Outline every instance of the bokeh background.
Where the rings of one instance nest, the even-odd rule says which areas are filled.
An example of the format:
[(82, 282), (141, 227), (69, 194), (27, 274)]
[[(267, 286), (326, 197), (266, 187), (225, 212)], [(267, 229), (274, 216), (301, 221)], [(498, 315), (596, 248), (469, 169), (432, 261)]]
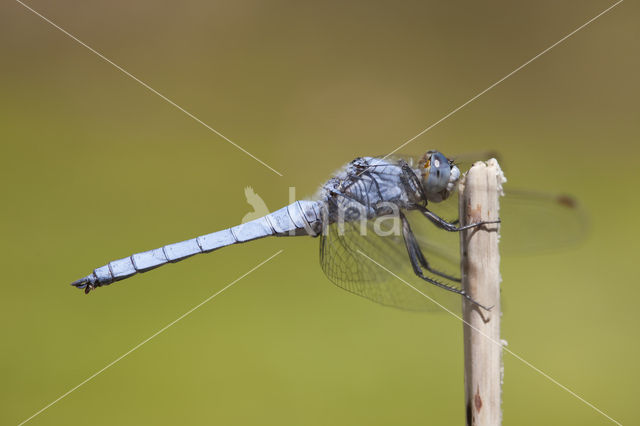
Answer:
[[(299, 1), (125, 2), (31, 0), (28, 4), (281, 172), (280, 178), (20, 5), (9, 0), (0, 6), (0, 179), (1, 183), (0, 306), (0, 424), (18, 424), (281, 248), (281, 255), (31, 420), (34, 425), (84, 424), (371, 425), (464, 424), (462, 325), (447, 314), (419, 314), (382, 307), (336, 288), (324, 276), (317, 262), (317, 239), (266, 239), (197, 257), (85, 295), (68, 284), (113, 259), (237, 224), (248, 210), (242, 190), (251, 184), (273, 210), (288, 202), (288, 186), (295, 186), (300, 196), (311, 195), (333, 170), (356, 156), (387, 153), (612, 4), (607, 1), (472, 2)], [(503, 259), (503, 290), (509, 308), (503, 315), (503, 334), (510, 348), (624, 424), (639, 424), (636, 387), (640, 376), (637, 308), (640, 292), (637, 272), (638, 236), (638, 93), (638, 5), (625, 2), (413, 142), (403, 151), (418, 153), (435, 147), (448, 154), (498, 149), (512, 187), (573, 193), (590, 216), (590, 235), (572, 250)], [(609, 424), (606, 419), (509, 355), (505, 355), (504, 423), (515, 425), (566, 424)]]

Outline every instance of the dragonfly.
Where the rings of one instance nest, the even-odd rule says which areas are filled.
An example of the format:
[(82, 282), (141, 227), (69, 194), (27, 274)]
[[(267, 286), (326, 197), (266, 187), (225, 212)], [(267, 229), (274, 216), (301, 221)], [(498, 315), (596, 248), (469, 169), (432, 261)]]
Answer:
[[(428, 289), (462, 297), (485, 310), (490, 308), (471, 298), (459, 285), (460, 278), (436, 265), (459, 268), (459, 250), (457, 238), (446, 240), (440, 234), (452, 235), (466, 229), (501, 223), (502, 218), (491, 221), (482, 221), (461, 226), (457, 219), (447, 220), (442, 216), (457, 217), (457, 197), (452, 197), (462, 173), (457, 163), (438, 151), (431, 150), (419, 157), (358, 157), (338, 170), (311, 199), (295, 201), (287, 206), (254, 220), (223, 230), (136, 254), (111, 262), (70, 284), (87, 292), (156, 268), (167, 263), (174, 263), (201, 253), (208, 253), (224, 247), (271, 236), (310, 236), (319, 238), (319, 258), (323, 273), (338, 287), (384, 305), (411, 310), (424, 310), (425, 304), (415, 292), (386, 271), (380, 265), (394, 272), (410, 274)], [(512, 196), (523, 208), (511, 216), (519, 218), (524, 215), (547, 221), (555, 216), (558, 227), (544, 226), (552, 240), (575, 233), (580, 222), (576, 201), (569, 197), (525, 193)], [(520, 241), (540, 241), (540, 227), (530, 226), (529, 235), (515, 238)], [(554, 241), (542, 241), (548, 245)]]

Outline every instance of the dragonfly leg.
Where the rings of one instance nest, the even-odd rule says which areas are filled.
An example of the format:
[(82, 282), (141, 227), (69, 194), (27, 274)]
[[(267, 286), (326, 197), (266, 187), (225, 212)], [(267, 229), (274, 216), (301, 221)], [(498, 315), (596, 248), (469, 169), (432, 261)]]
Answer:
[(404, 238), (407, 243), (412, 246), (416, 254), (417, 259), (419, 263), (423, 268), (427, 270), (433, 274), (454, 282), (461, 282), (461, 279), (457, 277), (441, 272), (431, 267), (429, 263), (425, 257), (410, 227), (410, 225), (406, 217), (402, 214), (401, 219), (403, 223), (403, 232), (406, 226), (406, 233), (404, 233)]
[(425, 275), (424, 274), (422, 268), (423, 267), (433, 273), (445, 278), (448, 276), (439, 274), (438, 274), (426, 266), (428, 264), (412, 232), (408, 221), (405, 216), (401, 214), (403, 236), (411, 264), (415, 274), (420, 278), (427, 282), (445, 290), (458, 294), (477, 306), (487, 311), (490, 311), (492, 307), (488, 307), (479, 303), (470, 296), (463, 290), (440, 282)]
[(422, 206), (418, 206), (418, 210), (428, 219), (435, 225), (440, 228), (450, 232), (457, 232), (468, 229), (488, 224), (496, 224), (501, 223), (500, 219), (492, 221), (482, 221), (462, 226), (458, 226), (459, 221), (449, 222), (441, 218), (431, 211), (426, 208)]

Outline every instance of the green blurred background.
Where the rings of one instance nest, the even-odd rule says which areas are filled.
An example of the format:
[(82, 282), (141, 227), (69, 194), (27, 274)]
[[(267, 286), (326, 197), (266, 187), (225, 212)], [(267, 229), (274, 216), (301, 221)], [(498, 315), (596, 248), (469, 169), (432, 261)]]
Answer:
[[(19, 423), (278, 250), (284, 253), (30, 421), (35, 425), (118, 424), (433, 425), (464, 424), (462, 325), (447, 314), (420, 314), (385, 308), (342, 291), (327, 281), (317, 262), (317, 239), (268, 239), (202, 256), (84, 295), (68, 283), (113, 259), (237, 224), (249, 210), (242, 189), (251, 184), (273, 210), (288, 202), (287, 187), (296, 186), (300, 196), (311, 195), (333, 170), (356, 156), (387, 153), (612, 4), (606, 1), (474, 2), (341, 2), (251, 1), (122, 2), (33, 0), (28, 4), (284, 174), (279, 177), (126, 76), (14, 1), (0, 5), (0, 74), (1, 282), (0, 423)], [(434, 147), (448, 154), (496, 148), (501, 152), (510, 186), (571, 193), (581, 200), (591, 218), (591, 233), (584, 243), (568, 251), (503, 259), (503, 291), (509, 308), (503, 316), (503, 335), (511, 349), (624, 424), (638, 424), (637, 383), (640, 378), (637, 308), (640, 292), (635, 264), (638, 252), (639, 54), (638, 5), (626, 1), (412, 143), (405, 151), (418, 153)], [(505, 355), (504, 423), (514, 425), (565, 424), (609, 424), (606, 419), (509, 355)]]

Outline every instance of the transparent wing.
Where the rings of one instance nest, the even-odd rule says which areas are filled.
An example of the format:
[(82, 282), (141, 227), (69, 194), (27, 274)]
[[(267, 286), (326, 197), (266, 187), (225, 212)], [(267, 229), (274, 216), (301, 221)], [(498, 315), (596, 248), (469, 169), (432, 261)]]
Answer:
[[(585, 239), (588, 233), (588, 218), (586, 212), (575, 198), (564, 194), (557, 194), (507, 188), (500, 202), (500, 216), (502, 221), (500, 247), (503, 255), (517, 255), (557, 251), (575, 245)], [(413, 230), (427, 250), (446, 259), (457, 268), (459, 256), (458, 236), (435, 229), (430, 223), (419, 230)], [(477, 161), (485, 161), (491, 158), (498, 158), (504, 171), (504, 163), (499, 152), (491, 150), (461, 153), (450, 157), (462, 171), (466, 171)], [(455, 193), (449, 199), (441, 203), (432, 203), (427, 207), (449, 221), (458, 219), (458, 198)], [(396, 153), (397, 158), (413, 159), (414, 164), (420, 156)], [(412, 220), (412, 226), (425, 223), (419, 216)]]
[[(323, 271), (334, 284), (350, 292), (384, 305), (408, 310), (431, 311), (440, 309), (435, 304), (389, 272), (390, 271), (424, 293), (451, 309), (459, 310), (461, 304), (459, 296), (436, 287), (418, 278), (414, 275), (402, 236), (397, 229), (389, 235), (381, 235), (380, 229), (385, 227), (376, 227), (374, 220), (362, 224), (358, 222), (348, 222), (341, 225), (331, 224), (321, 236), (320, 247), (320, 261)], [(394, 231), (393, 224), (385, 228)], [(398, 220), (398, 218), (385, 218), (389, 221)]]
[(570, 196), (561, 194), (549, 194), (531, 191), (513, 190), (507, 192), (501, 203), (501, 218), (503, 214), (502, 204), (504, 207), (504, 218), (501, 230), (501, 242), (504, 246), (503, 253), (508, 254), (528, 254), (534, 252), (547, 252), (564, 249), (576, 245), (585, 239), (588, 234), (588, 218), (586, 212), (576, 199)]
[[(564, 250), (583, 241), (588, 234), (588, 225), (587, 214), (577, 201), (571, 196), (522, 190), (508, 190), (500, 200), (500, 217), (502, 221), (500, 232), (500, 250), (502, 255), (526, 255)], [(408, 215), (412, 221), (414, 232), (424, 252), (438, 259), (447, 269), (459, 270), (459, 235), (442, 231), (433, 226), (415, 211)], [(431, 203), (428, 207), (440, 216), (450, 221), (458, 219), (458, 198), (455, 194), (442, 203)]]

